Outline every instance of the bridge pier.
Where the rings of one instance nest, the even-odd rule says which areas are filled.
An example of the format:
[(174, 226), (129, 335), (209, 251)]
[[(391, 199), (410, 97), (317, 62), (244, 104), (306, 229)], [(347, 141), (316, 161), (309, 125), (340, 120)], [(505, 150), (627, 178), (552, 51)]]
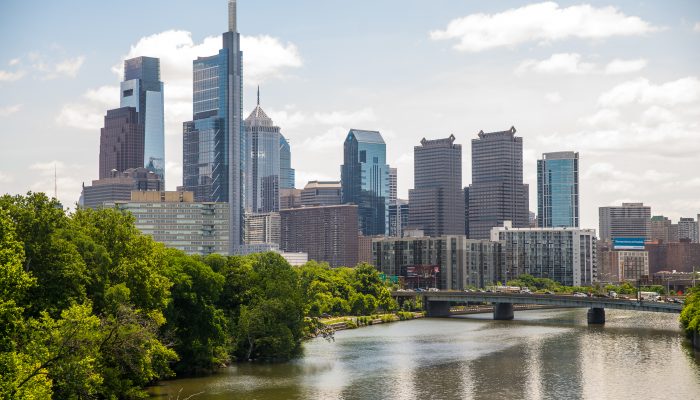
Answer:
[(444, 301), (430, 301), (424, 300), (425, 304), (426, 312), (428, 317), (446, 317), (450, 316), (450, 302)]
[(589, 309), (587, 315), (588, 325), (594, 324), (605, 324), (605, 309), (603, 308), (595, 308), (595, 307)]
[(493, 320), (511, 320), (514, 318), (513, 303), (493, 303)]

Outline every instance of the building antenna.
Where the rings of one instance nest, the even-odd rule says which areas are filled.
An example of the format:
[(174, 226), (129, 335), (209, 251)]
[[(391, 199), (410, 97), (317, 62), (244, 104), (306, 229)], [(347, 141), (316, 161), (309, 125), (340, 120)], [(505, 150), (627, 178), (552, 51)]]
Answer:
[(257, 91), (257, 104), (259, 107), (260, 103), (260, 87), (258, 84)]

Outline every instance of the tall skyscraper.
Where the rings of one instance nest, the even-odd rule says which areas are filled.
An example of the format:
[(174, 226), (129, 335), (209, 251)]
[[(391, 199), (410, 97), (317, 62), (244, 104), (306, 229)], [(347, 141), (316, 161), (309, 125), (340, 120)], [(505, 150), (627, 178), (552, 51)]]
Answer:
[(362, 234), (366, 236), (383, 235), (387, 232), (388, 218), (389, 176), (389, 167), (386, 163), (386, 145), (380, 133), (376, 131), (370, 131), (351, 129), (344, 143), (344, 163), (341, 167), (342, 200), (344, 204), (351, 203), (358, 205), (359, 224)]
[(138, 113), (134, 107), (123, 107), (118, 109), (108, 110), (104, 120), (104, 128), (101, 129), (100, 140), (99, 165), (99, 179), (111, 178), (114, 172), (118, 173), (129, 169), (142, 167), (144, 159), (144, 126), (138, 122)]
[(537, 161), (538, 208), (537, 227), (579, 227), (579, 156), (577, 152), (553, 152), (543, 154), (542, 159)]
[(280, 130), (266, 114), (260, 106), (260, 93), (258, 88), (258, 100), (257, 105), (245, 121), (245, 129), (247, 149), (247, 159), (246, 176), (247, 180), (246, 193), (246, 208), (254, 213), (267, 213), (279, 210), (280, 168), (280, 145), (281, 137)]
[(280, 189), (291, 189), (295, 188), (295, 170), (291, 166), (291, 149), (288, 140), (280, 133), (280, 147), (279, 151), (280, 157)]
[(611, 241), (615, 238), (644, 238), (648, 241), (651, 237), (651, 208), (640, 203), (622, 203), (622, 206), (599, 207), (600, 240)]
[(138, 121), (144, 128), (144, 141), (143, 162), (142, 166), (155, 173), (164, 181), (165, 177), (164, 108), (163, 82), (160, 81), (160, 63), (158, 58), (148, 57), (138, 57), (124, 61), (124, 80), (120, 85), (121, 89), (120, 98), (120, 107), (134, 107), (138, 115)]
[(422, 139), (421, 146), (414, 146), (414, 189), (409, 190), (409, 225), (422, 229), (427, 236), (433, 237), (447, 235), (463, 235), (465, 230), (464, 209), (464, 194), (462, 186), (462, 174), (461, 145), (455, 143), (455, 136), (451, 134), (448, 138), (432, 140)]
[(523, 144), (522, 137), (515, 137), (516, 129), (512, 127), (506, 131), (487, 133), (480, 131), (477, 139), (472, 139), (472, 183), (469, 188), (469, 223), (469, 237), (476, 239), (486, 239), (490, 237), (491, 228), (503, 225), (503, 221), (512, 221), (513, 227), (520, 228), (529, 227), (529, 198), (528, 185), (523, 184)]
[(245, 170), (246, 146), (242, 117), (242, 53), (240, 49), (240, 38), (236, 24), (236, 0), (228, 0), (228, 31), (222, 34), (223, 47), (217, 54), (209, 57), (200, 57), (193, 61), (193, 120), (183, 124), (183, 186), (185, 190), (194, 192), (195, 201), (222, 202), (230, 202), (229, 235), (230, 242), (229, 251), (232, 255), (242, 242), (244, 205), (245, 205)]
[(688, 218), (680, 217), (678, 224), (678, 232), (679, 240), (688, 240), (692, 243), (698, 243), (698, 225), (695, 220), (691, 217), (686, 217)]
[(389, 204), (393, 204), (396, 202), (397, 198), (397, 168), (390, 168), (389, 171)]

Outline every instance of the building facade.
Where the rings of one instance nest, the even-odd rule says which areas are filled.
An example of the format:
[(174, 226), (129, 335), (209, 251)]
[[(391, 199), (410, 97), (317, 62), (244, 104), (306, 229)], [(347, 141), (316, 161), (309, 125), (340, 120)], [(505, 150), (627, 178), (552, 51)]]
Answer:
[(693, 270), (700, 272), (700, 243), (681, 242), (657, 243), (649, 243), (645, 244), (645, 249), (649, 254), (649, 272), (653, 274), (663, 271), (693, 272)]
[(403, 237), (403, 231), (409, 224), (409, 205), (408, 201), (402, 199), (398, 199), (389, 205), (388, 217), (389, 219), (389, 227), (388, 236), (393, 237)]
[(88, 186), (83, 185), (81, 197), (82, 201), (80, 206), (94, 209), (102, 207), (105, 202), (122, 201), (130, 201), (132, 191), (164, 191), (165, 187), (164, 182), (153, 172), (142, 167), (129, 169), (121, 173), (113, 171), (110, 177), (92, 181), (92, 185)]
[(455, 143), (455, 137), (451, 134), (448, 138), (432, 140), (422, 139), (421, 146), (414, 146), (414, 189), (409, 190), (409, 202), (411, 209), (409, 216), (409, 225), (421, 228), (428, 236), (461, 235), (465, 232), (464, 211), (464, 195), (462, 187), (462, 178), (461, 145)]
[(291, 148), (288, 140), (280, 133), (280, 147), (279, 151), (280, 155), (280, 189), (291, 189), (295, 188), (295, 171), (291, 165)]
[(528, 186), (523, 183), (523, 138), (515, 136), (516, 129), (512, 127), (507, 131), (487, 133), (480, 131), (477, 139), (472, 139), (472, 183), (469, 188), (469, 238), (486, 239), (490, 237), (491, 228), (502, 226), (504, 221), (512, 221), (514, 227), (529, 227), (529, 195)]
[(279, 210), (279, 196), (281, 173), (280, 143), (282, 139), (279, 127), (274, 125), (273, 121), (267, 115), (260, 106), (260, 98), (258, 89), (258, 104), (245, 121), (245, 128), (247, 149), (246, 156), (247, 161), (246, 174), (247, 186), (246, 208), (249, 212), (258, 213), (274, 212)]
[(380, 133), (376, 131), (371, 131), (351, 129), (348, 134), (344, 143), (344, 163), (341, 168), (342, 203), (347, 204), (356, 204), (358, 208), (359, 225), (362, 234), (367, 236), (384, 235), (388, 228), (389, 172), (389, 167), (386, 163), (386, 145)]
[(281, 218), (278, 212), (271, 212), (267, 213), (245, 213), (244, 245), (272, 244), (278, 249), (280, 245), (281, 225)]
[(296, 208), (301, 206), (301, 194), (302, 190), (300, 189), (290, 188), (292, 189), (280, 189), (280, 209)]
[(615, 238), (631, 238), (635, 237), (640, 238), (651, 239), (651, 208), (640, 203), (623, 203), (622, 206), (599, 207), (600, 240), (611, 241)]
[(160, 80), (160, 59), (151, 57), (137, 57), (124, 61), (124, 80), (120, 85), (120, 107), (132, 107), (137, 110), (139, 123), (144, 126), (144, 147), (143, 162), (141, 166), (158, 175), (162, 181), (165, 181), (165, 152), (164, 129), (164, 99), (163, 84)]
[(662, 216), (652, 216), (650, 222), (650, 240), (655, 241), (660, 241), (666, 243), (670, 241), (670, 237), (671, 221), (669, 218)]
[(541, 159), (537, 161), (537, 186), (538, 204), (537, 227), (579, 227), (579, 156), (577, 152), (554, 152), (552, 153), (544, 153)]
[(194, 192), (196, 202), (229, 202), (229, 234), (230, 242), (229, 253), (234, 254), (238, 246), (242, 244), (245, 194), (246, 143), (242, 118), (242, 53), (240, 47), (240, 36), (237, 31), (236, 14), (236, 0), (228, 0), (228, 20), (229, 30), (222, 35), (223, 47), (217, 54), (209, 57), (200, 57), (193, 61), (193, 120), (183, 123), (183, 189)]
[(340, 181), (309, 181), (301, 192), (300, 196), (301, 206), (314, 206), (337, 205), (341, 204), (342, 198), (342, 187)]
[(303, 252), (308, 254), (308, 259), (320, 262), (326, 262), (332, 267), (346, 266), (351, 267), (357, 265), (358, 249), (358, 207), (354, 205), (339, 205), (335, 206), (306, 207), (280, 210), (281, 222), (281, 249), (286, 252)]
[(183, 251), (188, 254), (208, 255), (213, 253), (228, 254), (229, 236), (228, 218), (229, 212), (227, 203), (194, 202), (194, 194), (190, 192), (133, 191), (129, 201), (118, 201), (106, 204), (107, 207), (116, 207), (134, 216), (136, 228), (143, 233), (152, 237), (156, 241)]
[(687, 240), (691, 243), (698, 243), (698, 224), (692, 217), (688, 218), (680, 217), (678, 224), (678, 237), (679, 241)]
[(104, 119), (104, 126), (101, 130), (100, 137), (99, 166), (99, 179), (110, 178), (114, 173), (118, 173), (129, 169), (142, 167), (144, 159), (144, 126), (139, 123), (138, 113), (134, 107), (123, 107), (118, 109), (108, 110)]
[(491, 240), (501, 242), (501, 264), (497, 274), (498, 280), (505, 282), (515, 279), (524, 274), (529, 274), (539, 278), (547, 278), (567, 286), (589, 285), (597, 281), (596, 239), (594, 230), (575, 228), (513, 228), (510, 222), (506, 221), (502, 227), (493, 228), (491, 232)]
[(397, 182), (398, 175), (397, 177), (397, 168), (393, 168), (389, 167), (389, 204), (394, 204), (397, 199), (398, 180)]

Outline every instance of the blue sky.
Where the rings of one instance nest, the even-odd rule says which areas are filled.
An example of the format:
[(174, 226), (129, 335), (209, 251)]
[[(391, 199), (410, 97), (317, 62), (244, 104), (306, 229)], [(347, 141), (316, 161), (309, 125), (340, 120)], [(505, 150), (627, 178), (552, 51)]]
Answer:
[[(348, 1), (332, 0), (301, 1), (239, 0), (238, 17), (245, 59), (244, 115), (254, 107), (255, 85), (261, 84), (262, 106), (290, 140), (298, 187), (311, 179), (339, 179), (343, 140), (349, 128), (379, 129), (385, 137), (389, 163), (399, 169), (399, 196), (405, 198), (413, 183), (412, 149), (422, 137), (437, 138), (454, 134), (463, 146), (463, 184), (471, 183), (470, 141), (478, 131), (506, 130), (513, 124), (524, 139), (526, 180), (531, 186), (530, 209), (536, 212), (535, 163), (542, 152), (572, 150), (581, 152), (582, 226), (597, 228), (597, 206), (640, 200), (652, 206), (652, 212), (676, 218), (700, 214), (700, 125), (700, 3), (693, 1), (608, 1), (539, 3), (520, 1)], [(58, 166), (58, 197), (68, 206), (78, 199), (81, 184), (97, 178), (99, 129), (105, 110), (118, 106), (119, 65), (126, 56), (148, 55), (162, 58), (166, 97), (166, 152), (168, 188), (173, 189), (181, 182), (181, 124), (191, 117), (191, 59), (215, 53), (226, 25), (226, 1), (27, 1), (9, 0), (0, 5), (0, 145), (0, 192), (21, 193), (31, 190), (53, 192), (53, 167)]]

